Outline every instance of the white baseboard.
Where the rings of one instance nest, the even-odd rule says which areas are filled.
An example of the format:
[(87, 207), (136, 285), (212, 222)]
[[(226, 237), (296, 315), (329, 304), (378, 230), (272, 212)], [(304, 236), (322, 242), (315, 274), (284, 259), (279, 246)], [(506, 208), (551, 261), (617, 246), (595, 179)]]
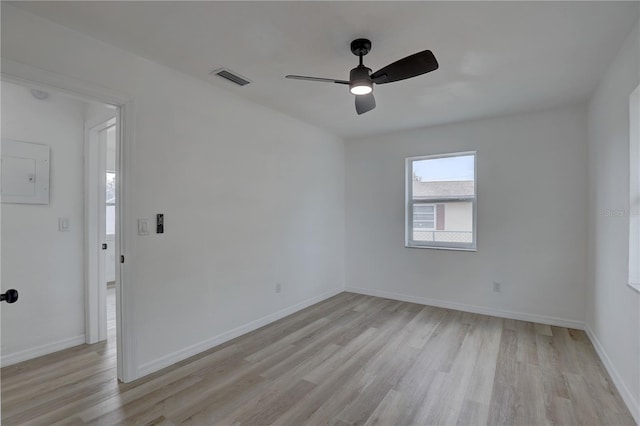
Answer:
[(4, 355), (3, 354), (0, 360), (0, 365), (4, 367), (21, 362), (25, 361), (65, 349), (85, 343), (85, 334), (65, 339), (28, 349)]
[(580, 321), (541, 315), (510, 311), (475, 305), (471, 305), (437, 299), (433, 299), (378, 290), (355, 287), (346, 287), (344, 291), (408, 302), (431, 306), (498, 317), (564, 327), (582, 330), (584, 329), (584, 322)]
[(585, 329), (587, 335), (591, 341), (596, 351), (604, 365), (626, 405), (634, 418), (636, 423), (640, 425), (640, 401), (635, 400), (632, 394), (627, 387), (625, 383), (607, 354), (604, 348), (591, 328), (587, 323)]
[(137, 378), (145, 376), (154, 372), (212, 348), (242, 335), (248, 333), (317, 303), (334, 296), (344, 291), (344, 288), (337, 288), (321, 295), (308, 299), (286, 308), (243, 325), (211, 338), (141, 365), (138, 370)]

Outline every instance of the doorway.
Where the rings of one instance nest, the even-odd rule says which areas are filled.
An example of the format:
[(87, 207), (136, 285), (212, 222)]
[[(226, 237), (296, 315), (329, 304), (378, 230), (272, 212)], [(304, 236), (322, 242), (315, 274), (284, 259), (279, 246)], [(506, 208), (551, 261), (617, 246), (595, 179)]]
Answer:
[[(30, 72), (34, 80), (24, 80), (2, 70), (2, 138), (39, 146), (50, 154), (50, 179), (49, 198), (40, 204), (2, 203), (2, 289), (16, 288), (20, 295), (19, 300), (11, 306), (3, 304), (1, 313), (3, 339), (1, 363), (3, 367), (45, 356), (51, 357), (63, 350), (87, 343), (104, 341), (103, 346), (113, 355), (114, 377), (126, 382), (136, 378), (132, 355), (124, 349), (131, 332), (123, 333), (123, 305), (120, 225), (124, 208), (119, 198), (122, 188), (122, 171), (123, 118), (126, 99), (106, 94), (101, 102), (98, 88), (86, 96), (79, 94), (87, 90), (87, 85), (68, 80), (61, 84), (58, 76), (36, 70)], [(97, 134), (103, 142), (90, 147), (88, 135), (101, 126)], [(24, 71), (28, 68), (12, 63), (6, 69)], [(97, 164), (101, 173), (92, 168), (92, 160), (101, 160)], [(41, 175), (34, 177), (26, 173), (25, 178), (39, 181)], [(131, 123), (132, 108), (127, 113)], [(94, 171), (96, 178), (89, 178)]]
[(116, 260), (117, 208), (119, 204), (117, 198), (117, 163), (118, 115), (116, 110), (111, 111), (103, 111), (85, 124), (86, 131), (85, 152), (85, 206), (86, 256), (87, 262), (86, 275), (87, 279), (86, 316), (86, 342), (90, 344), (108, 340), (115, 346), (117, 340), (115, 334), (117, 265)]

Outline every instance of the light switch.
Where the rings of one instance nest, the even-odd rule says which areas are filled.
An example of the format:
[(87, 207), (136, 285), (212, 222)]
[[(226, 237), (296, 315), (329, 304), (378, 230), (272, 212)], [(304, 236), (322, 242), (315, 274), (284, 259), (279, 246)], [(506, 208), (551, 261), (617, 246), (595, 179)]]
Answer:
[(61, 218), (63, 217), (59, 218), (59, 231), (62, 232), (69, 232), (69, 219), (67, 218)]
[(147, 219), (138, 219), (138, 235), (149, 235), (149, 220)]

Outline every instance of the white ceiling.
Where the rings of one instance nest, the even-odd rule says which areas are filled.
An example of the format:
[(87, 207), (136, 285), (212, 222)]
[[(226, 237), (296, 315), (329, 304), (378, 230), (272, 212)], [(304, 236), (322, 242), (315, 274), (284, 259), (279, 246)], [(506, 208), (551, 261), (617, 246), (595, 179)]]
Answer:
[[(18, 6), (53, 21), (236, 93), (241, 96), (329, 130), (343, 137), (351, 137), (475, 118), (539, 109), (586, 100), (638, 17), (638, 2), (263, 2), (21, 2)], [(374, 71), (404, 56), (426, 49), (432, 50), (440, 64), (440, 70), (409, 80), (375, 87), (378, 108), (360, 117), (355, 114), (353, 97), (346, 86), (288, 80), (283, 75), (296, 74), (345, 79), (358, 60), (349, 50), (350, 41), (359, 37), (371, 38), (374, 47), (364, 62)], [(218, 67), (228, 67), (251, 80), (253, 84), (240, 88), (207, 73)]]

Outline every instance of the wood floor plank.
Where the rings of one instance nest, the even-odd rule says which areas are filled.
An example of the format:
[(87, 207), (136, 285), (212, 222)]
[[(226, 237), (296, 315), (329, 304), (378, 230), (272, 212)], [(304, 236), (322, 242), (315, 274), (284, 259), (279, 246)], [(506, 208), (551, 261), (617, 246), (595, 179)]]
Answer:
[(536, 338), (539, 363), (543, 377), (543, 382), (545, 389), (545, 393), (549, 403), (554, 397), (559, 397), (565, 399), (569, 399), (569, 393), (568, 388), (564, 379), (562, 365), (560, 362), (560, 357), (559, 348), (553, 345), (553, 340), (550, 336), (544, 335), (537, 335)]
[(502, 320), (495, 317), (489, 317), (479, 316), (478, 321), (478, 325), (472, 331), (478, 333), (480, 341), (476, 361), (467, 388), (465, 396), (465, 400), (476, 402), (488, 406), (491, 396), (495, 374), (502, 328)]
[(406, 372), (415, 362), (419, 353), (419, 349), (410, 345), (411, 337), (416, 328), (415, 318), (419, 316), (421, 312), (408, 309), (407, 311), (413, 318), (407, 324), (390, 338), (387, 343), (361, 370), (364, 377), (371, 376), (372, 380), (368, 381), (356, 397), (337, 414), (335, 418), (350, 424), (361, 424), (365, 422), (390, 391), (400, 383)]
[[(118, 383), (115, 378), (115, 342), (84, 345), (1, 369), (2, 424), (67, 425), (284, 425), (400, 425), (445, 424), (472, 425), (555, 425), (566, 424), (631, 425), (635, 423), (584, 331), (486, 316), (351, 293), (343, 293), (132, 383)], [(115, 335), (114, 324), (108, 328), (112, 339)]]
[(402, 403), (403, 395), (392, 388), (389, 391), (371, 414), (364, 424), (366, 426), (373, 426), (377, 425), (384, 426), (395, 424), (398, 418), (401, 414), (404, 407)]
[(98, 404), (87, 408), (79, 413), (79, 417), (87, 422), (93, 421), (99, 418), (98, 424), (116, 424), (123, 421), (132, 404), (136, 407), (146, 407), (162, 400), (167, 397), (156, 398), (156, 390), (161, 389), (168, 389), (167, 394), (171, 395), (185, 388), (180, 384), (185, 380), (193, 382), (189, 387), (202, 380), (199, 374), (205, 374), (212, 369), (216, 370), (230, 362), (245, 362), (236, 356), (238, 350), (236, 346), (228, 346), (217, 351), (205, 355), (186, 364), (165, 369), (163, 374), (156, 373), (143, 380), (139, 380), (133, 384), (120, 384), (121, 391), (112, 397)]
[(272, 424), (280, 415), (280, 413), (287, 410), (299, 401), (316, 387), (316, 384), (304, 380), (300, 380), (291, 387), (283, 389), (279, 392), (268, 393), (262, 398), (250, 409), (243, 408), (242, 412), (235, 421), (234, 423), (252, 425), (257, 425)]
[(522, 362), (518, 362), (517, 381), (517, 385), (515, 393), (515, 424), (520, 425), (529, 425), (533, 424), (542, 426), (551, 424), (549, 418), (548, 420), (544, 396), (544, 389), (540, 372), (540, 367), (533, 364)]
[(602, 419), (599, 415), (599, 411), (594, 405), (590, 404), (591, 399), (588, 392), (586, 383), (580, 374), (566, 373), (565, 377), (569, 387), (571, 401), (578, 424), (589, 425), (604, 424)]
[[(234, 395), (224, 394), (223, 398), (228, 398), (223, 400), (217, 395), (205, 402), (198, 410), (193, 407), (188, 411), (196, 412), (183, 421), (186, 424), (214, 424), (221, 423), (225, 418), (234, 419), (240, 415), (251, 403), (258, 404), (261, 395), (267, 394), (271, 393), (270, 389), (274, 391), (283, 388), (287, 388), (289, 383), (295, 379), (303, 380), (302, 378), (309, 369), (313, 368), (330, 356), (339, 348), (337, 345), (329, 345), (319, 352), (305, 359), (298, 365), (276, 376), (271, 380), (261, 383), (261, 388), (256, 393), (256, 388), (241, 395)], [(284, 360), (281, 364), (287, 363)], [(263, 373), (260, 377), (265, 377)]]
[(547, 336), (552, 336), (551, 326), (545, 324), (541, 324), (535, 323), (534, 326), (536, 334)]
[(409, 321), (409, 316), (404, 313), (398, 313), (395, 321), (389, 321), (383, 329), (377, 329), (371, 328), (366, 331), (368, 335), (354, 341), (359, 341), (357, 345), (348, 345), (341, 355), (338, 362), (325, 363), (306, 377), (311, 381), (315, 380), (318, 385), (301, 403), (291, 409), (277, 420), (277, 424), (322, 424), (334, 420), (335, 414), (339, 412), (365, 388), (372, 380), (374, 376), (362, 372), (363, 367), (385, 346), (390, 338)]
[[(477, 335), (478, 343), (476, 360), (466, 386), (466, 391), (458, 415), (457, 424), (486, 424), (488, 416), (495, 373), (502, 327), (502, 321), (494, 317), (478, 316), (477, 324), (472, 331)], [(464, 350), (474, 350), (472, 346), (466, 346)]]
[(496, 366), (496, 371), (492, 393), (487, 425), (510, 425), (515, 423), (516, 400), (517, 356), (517, 334), (512, 326), (510, 330), (506, 326), (510, 321), (505, 319), (505, 327), (502, 331)]
[[(172, 382), (167, 386), (160, 387), (144, 395), (143, 397), (123, 405), (117, 405), (111, 410), (102, 415), (96, 417), (94, 413), (100, 413), (106, 411), (104, 407), (96, 407), (92, 414), (86, 413), (81, 413), (78, 417), (84, 422), (99, 425), (113, 425), (123, 423), (125, 419), (138, 419), (136, 416), (153, 414), (162, 415), (162, 407), (158, 407), (158, 402), (169, 398), (177, 393), (189, 388), (203, 380), (197, 376), (189, 375)], [(117, 401), (110, 400), (112, 403)]]
[[(256, 400), (264, 396), (269, 383), (262, 377), (254, 373), (250, 373), (220, 388), (215, 392), (208, 393), (206, 399), (201, 399), (196, 403), (186, 403), (182, 409), (179, 407), (171, 411), (167, 410), (167, 415), (177, 424), (201, 425), (218, 424), (223, 424), (221, 419), (231, 416), (240, 411), (247, 405)], [(231, 424), (231, 420), (224, 424)]]
[[(558, 425), (576, 425), (580, 423), (577, 420), (573, 406), (569, 399), (560, 397), (554, 397), (550, 404), (549, 417), (551, 424)], [(611, 424), (617, 424), (616, 422)]]
[(208, 405), (211, 400), (218, 398), (218, 395), (234, 395), (250, 391), (255, 393), (256, 388), (263, 389), (268, 386), (268, 381), (258, 373), (272, 366), (295, 351), (295, 347), (289, 345), (280, 348), (280, 350), (257, 362), (244, 364), (240, 366), (220, 371), (214, 371), (206, 376), (202, 376), (203, 381), (197, 385), (161, 402), (163, 405), (168, 418), (177, 423), (181, 423), (193, 413), (201, 410)]
[(475, 425), (484, 425), (488, 424), (487, 421), (489, 409), (489, 405), (468, 399), (465, 399), (461, 406), (456, 425), (460, 426)]
[[(480, 316), (473, 314), (467, 314), (462, 317), (462, 326), (465, 331), (465, 335), (448, 372), (441, 372), (435, 378), (441, 382), (437, 394), (427, 400), (420, 410), (415, 414), (415, 422), (422, 424), (456, 424), (465, 400), (468, 396), (468, 391), (472, 385), (472, 378), (478, 380), (476, 365), (478, 365), (478, 358), (482, 351), (483, 344), (487, 338), (486, 329)], [(485, 364), (480, 368), (486, 368)], [(488, 384), (484, 384), (487, 389)], [(497, 342), (497, 335), (495, 341)]]
[(520, 363), (526, 363), (536, 365), (538, 365), (538, 357), (535, 328), (533, 323), (521, 321), (517, 321), (516, 325), (518, 334), (517, 345), (517, 361)]

